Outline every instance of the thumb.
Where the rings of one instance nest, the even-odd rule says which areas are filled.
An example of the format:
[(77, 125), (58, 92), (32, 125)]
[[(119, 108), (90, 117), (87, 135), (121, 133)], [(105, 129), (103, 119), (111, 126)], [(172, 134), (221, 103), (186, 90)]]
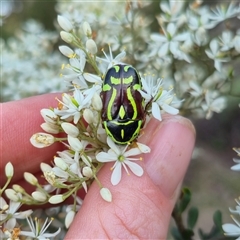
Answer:
[(104, 166), (99, 173), (98, 176), (103, 186), (109, 188), (113, 196), (112, 203), (106, 202), (100, 197), (98, 185), (94, 182), (90, 188), (85, 198), (82, 206), (75, 218), (69, 230), (65, 239), (134, 239), (138, 238), (143, 239), (166, 239), (171, 213), (177, 197), (177, 192), (184, 177), (193, 150), (195, 138), (195, 131), (190, 121), (180, 116), (165, 116), (164, 120), (160, 123), (153, 118), (148, 124), (144, 131), (143, 137), (139, 138), (139, 142), (146, 144), (151, 148), (151, 153), (144, 155), (144, 161), (141, 162), (144, 172), (143, 177), (138, 177), (132, 174), (129, 176), (123, 171), (121, 182), (116, 186), (112, 186), (110, 181), (111, 173), (110, 169), (113, 163), (109, 163)]

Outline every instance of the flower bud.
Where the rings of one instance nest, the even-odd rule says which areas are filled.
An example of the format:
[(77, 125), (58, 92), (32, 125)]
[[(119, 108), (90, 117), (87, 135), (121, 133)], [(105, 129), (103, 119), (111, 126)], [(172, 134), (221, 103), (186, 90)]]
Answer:
[(76, 213), (74, 213), (76, 212), (72, 210), (68, 212), (65, 218), (65, 224), (66, 228), (70, 228), (69, 227), (73, 221)]
[(65, 122), (61, 124), (61, 126), (65, 132), (66, 133), (69, 135), (71, 135), (73, 137), (77, 137), (79, 134), (79, 129), (74, 125), (70, 123)]
[(45, 122), (53, 124), (55, 124), (58, 117), (51, 109), (41, 109), (40, 113), (42, 116)]
[(6, 189), (4, 193), (6, 194), (7, 198), (15, 202), (19, 201), (19, 197), (17, 193), (18, 192), (16, 192), (12, 189)]
[(68, 165), (61, 159), (63, 158), (55, 157), (54, 159), (54, 163), (57, 164), (55, 165), (64, 171), (68, 169)]
[(98, 111), (102, 110), (103, 105), (102, 104), (102, 100), (100, 96), (98, 95), (100, 94), (95, 93), (92, 99), (92, 105), (94, 109)]
[(59, 49), (62, 54), (69, 58), (73, 57), (74, 55), (74, 51), (70, 48), (67, 46), (59, 46)]
[(92, 33), (91, 27), (90, 27), (89, 23), (85, 21), (86, 22), (83, 22), (82, 28), (84, 33), (87, 37), (91, 37)]
[(29, 183), (34, 186), (36, 186), (38, 183), (38, 181), (36, 177), (32, 174), (28, 172), (24, 172), (24, 179)]
[(83, 116), (85, 120), (88, 124), (91, 124), (94, 120), (93, 112), (89, 109), (84, 109), (83, 114)]
[(104, 188), (104, 187), (100, 189), (100, 194), (103, 199), (108, 202), (111, 202), (112, 200), (112, 195), (109, 189), (108, 188)]
[(50, 197), (48, 201), (49, 201), (49, 203), (53, 204), (57, 204), (63, 202), (64, 200), (64, 198), (62, 194), (57, 194), (59, 195), (55, 195), (51, 197)]
[(66, 18), (62, 16), (58, 15), (57, 19), (59, 24), (61, 28), (67, 32), (70, 32), (73, 28), (73, 26), (71, 22)]
[(33, 135), (30, 139), (31, 144), (35, 147), (40, 148), (48, 147), (49, 146), (53, 144), (55, 139), (52, 135), (45, 133), (37, 133)]
[(68, 43), (72, 43), (73, 39), (74, 39), (73, 35), (67, 32), (63, 31), (62, 32), (61, 30), (60, 35), (63, 41), (64, 41)]
[(7, 178), (11, 178), (12, 177), (14, 173), (14, 169), (12, 163), (10, 162), (8, 162), (5, 167), (5, 174)]
[(78, 138), (73, 137), (70, 135), (68, 135), (68, 142), (70, 145), (71, 149), (77, 152), (80, 152), (83, 148), (82, 144)]
[(13, 186), (12, 187), (14, 191), (21, 193), (25, 193), (25, 189), (21, 187), (21, 186), (17, 184), (13, 184)]
[(44, 172), (51, 172), (52, 171), (52, 167), (48, 164), (42, 162), (40, 165), (40, 167), (43, 173)]
[(43, 193), (39, 191), (35, 191), (31, 194), (34, 199), (40, 202), (45, 202), (47, 200), (47, 196)]
[(92, 169), (90, 167), (86, 166), (84, 167), (83, 167), (82, 171), (83, 175), (89, 178), (91, 178), (93, 175)]
[(97, 46), (94, 40), (92, 39), (88, 39), (86, 43), (86, 47), (88, 51), (92, 54), (96, 54), (97, 52)]
[(53, 134), (58, 134), (59, 132), (59, 128), (58, 126), (54, 124), (48, 123), (44, 122), (46, 123), (43, 123), (40, 125), (42, 129), (46, 132)]

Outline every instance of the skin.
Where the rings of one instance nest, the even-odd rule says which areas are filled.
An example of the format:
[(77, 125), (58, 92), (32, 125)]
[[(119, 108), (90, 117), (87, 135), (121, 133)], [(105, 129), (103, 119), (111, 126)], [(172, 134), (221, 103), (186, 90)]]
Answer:
[[(65, 239), (166, 239), (172, 210), (178, 197), (183, 179), (190, 161), (195, 140), (195, 131), (192, 123), (188, 120), (180, 116), (175, 116), (165, 115), (162, 122), (152, 119), (144, 130), (138, 141), (148, 145), (151, 149), (151, 153), (143, 155), (144, 160), (137, 162), (144, 168), (144, 173), (142, 177), (138, 177), (133, 174), (128, 175), (123, 171), (121, 182), (116, 186), (111, 185), (110, 180), (112, 163), (108, 163), (102, 168), (98, 176), (103, 186), (109, 188), (112, 194), (113, 198), (111, 203), (106, 202), (100, 197), (98, 184), (93, 183), (85, 197), (85, 201), (76, 216), (69, 230)], [(50, 162), (57, 151), (61, 151), (63, 145), (59, 144), (55, 144), (47, 148), (41, 149), (34, 148), (30, 143), (29, 139), (33, 133), (42, 132), (40, 125), (43, 121), (39, 112), (41, 108), (53, 107), (57, 104), (55, 98), (56, 96), (60, 98), (60, 94), (46, 94), (17, 101), (5, 103), (0, 105), (0, 114), (1, 118), (0, 131), (0, 135), (3, 141), (0, 146), (1, 159), (0, 160), (0, 180), (1, 186), (4, 182), (4, 167), (7, 162), (11, 161), (15, 169), (14, 176), (14, 182), (22, 183), (22, 176), (25, 171), (31, 172), (37, 176), (40, 175), (39, 170), (39, 164), (42, 162)]]

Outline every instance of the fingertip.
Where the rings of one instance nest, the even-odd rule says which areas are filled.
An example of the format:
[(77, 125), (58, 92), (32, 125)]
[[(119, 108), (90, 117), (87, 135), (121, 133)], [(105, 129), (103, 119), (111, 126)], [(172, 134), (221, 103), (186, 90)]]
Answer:
[(174, 193), (178, 185), (183, 179), (190, 161), (195, 142), (195, 130), (193, 125), (190, 120), (180, 116), (175, 116), (165, 115), (162, 122), (160, 122), (152, 118), (144, 130), (144, 135), (140, 138), (140, 142), (147, 144), (151, 148), (151, 152), (145, 160), (144, 160), (146, 171), (154, 183), (156, 185), (157, 185), (166, 196), (171, 197)]

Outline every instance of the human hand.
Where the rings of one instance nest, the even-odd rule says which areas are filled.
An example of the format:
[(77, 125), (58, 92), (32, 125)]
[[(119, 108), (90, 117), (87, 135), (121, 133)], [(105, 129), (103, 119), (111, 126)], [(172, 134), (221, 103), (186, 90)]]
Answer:
[[(81, 208), (75, 218), (67, 234), (66, 239), (111, 239), (115, 238), (122, 239), (166, 239), (172, 211), (178, 196), (181, 186), (192, 152), (194, 146), (195, 134), (194, 129), (189, 120), (179, 116), (167, 116), (164, 117), (162, 122), (152, 119), (148, 124), (144, 130), (144, 134), (139, 138), (140, 142), (148, 145), (151, 149), (151, 153), (144, 155), (144, 160), (140, 163), (144, 170), (144, 175), (140, 178), (132, 174), (129, 176), (124, 172), (120, 183), (116, 186), (111, 186), (110, 179), (112, 163), (105, 164), (99, 173), (98, 178), (105, 187), (109, 188), (114, 198), (111, 203), (105, 202), (99, 194), (99, 186), (93, 183), (88, 192)], [(44, 149), (36, 149), (30, 144), (29, 139), (34, 132), (41, 131), (40, 126), (42, 119), (39, 113), (40, 109), (49, 106), (55, 106), (54, 94), (48, 94), (19, 101), (2, 104), (2, 124), (1, 135), (4, 140), (1, 146), (2, 159), (1, 164), (1, 170), (9, 160), (17, 170), (14, 174), (14, 180), (20, 182), (23, 172), (27, 171), (37, 175), (39, 170), (39, 164), (51, 160), (54, 154), (63, 146), (56, 144)]]

